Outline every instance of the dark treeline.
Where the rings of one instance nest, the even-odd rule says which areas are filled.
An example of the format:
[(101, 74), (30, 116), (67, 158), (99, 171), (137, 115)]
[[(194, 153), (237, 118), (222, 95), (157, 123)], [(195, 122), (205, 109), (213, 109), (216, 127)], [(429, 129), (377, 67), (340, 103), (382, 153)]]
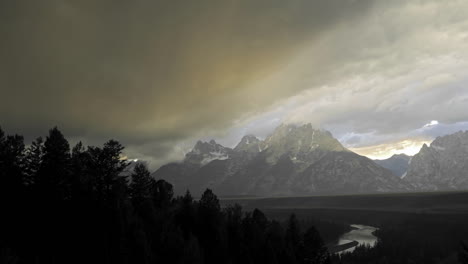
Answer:
[(123, 146), (114, 140), (107, 141), (102, 147), (84, 147), (80, 142), (72, 148), (59, 130), (54, 127), (45, 140), (39, 138), (26, 148), (22, 137), (18, 135), (6, 135), (0, 128), (0, 204), (1, 208), (0, 237), (0, 263), (270, 263), (329, 263), (329, 257), (320, 236), (314, 226), (302, 231), (294, 214), (284, 223), (269, 220), (260, 210), (244, 213), (238, 204), (221, 209), (217, 196), (207, 189), (198, 201), (193, 199), (188, 191), (183, 197), (173, 197), (172, 185), (162, 180), (154, 180), (143, 163), (136, 165), (130, 176), (123, 176), (128, 163), (122, 157)]
[(286, 222), (289, 216), (293, 213), (299, 220), (299, 224), (303, 229), (307, 229), (310, 227), (315, 227), (319, 231), (320, 235), (323, 240), (327, 245), (332, 246), (336, 245), (340, 236), (347, 232), (352, 230), (349, 223), (354, 223), (352, 222), (346, 222), (341, 219), (337, 218), (333, 219), (326, 219), (315, 213), (309, 214), (298, 214), (296, 209), (281, 210), (273, 209), (265, 209), (264, 212), (268, 218), (274, 219), (281, 222)]

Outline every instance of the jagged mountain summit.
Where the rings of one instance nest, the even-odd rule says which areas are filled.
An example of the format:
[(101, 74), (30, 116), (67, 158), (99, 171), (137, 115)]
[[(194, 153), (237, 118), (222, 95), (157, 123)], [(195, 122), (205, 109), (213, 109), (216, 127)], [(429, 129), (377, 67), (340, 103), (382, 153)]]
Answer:
[(224, 160), (229, 158), (232, 153), (232, 149), (223, 146), (217, 143), (213, 140), (206, 142), (198, 141), (194, 147), (190, 152), (186, 154), (185, 161), (190, 163), (204, 165), (214, 160)]
[(255, 154), (261, 151), (261, 142), (263, 142), (253, 135), (245, 135), (241, 140), (234, 149), (234, 151), (238, 152), (251, 153)]
[(468, 189), (468, 131), (463, 132), (458, 132), (454, 134), (438, 137), (428, 146), (424, 144), (419, 153), (414, 156), (411, 161), (406, 175), (405, 180), (412, 184), (417, 189), (427, 191), (450, 190), (463, 190)]
[(196, 195), (200, 193), (206, 188), (212, 188), (217, 193), (224, 195), (304, 195), (327, 194), (364, 193), (409, 190), (408, 186), (390, 171), (378, 165), (371, 160), (348, 150), (327, 131), (313, 128), (310, 124), (300, 126), (292, 125), (282, 125), (276, 128), (274, 132), (263, 141), (252, 135), (244, 136), (234, 149), (222, 146), (214, 141), (206, 142), (198, 141), (193, 150), (187, 154), (184, 160), (178, 163), (171, 163), (163, 166), (153, 173), (153, 177), (166, 179), (173, 184), (176, 192), (181, 193), (188, 189)]
[(387, 159), (378, 160), (374, 160), (374, 162), (383, 167), (388, 169), (393, 172), (396, 176), (400, 177), (400, 178), (404, 176), (408, 169), (410, 160), (411, 160), (412, 156), (409, 156), (405, 154), (394, 154), (394, 155)]

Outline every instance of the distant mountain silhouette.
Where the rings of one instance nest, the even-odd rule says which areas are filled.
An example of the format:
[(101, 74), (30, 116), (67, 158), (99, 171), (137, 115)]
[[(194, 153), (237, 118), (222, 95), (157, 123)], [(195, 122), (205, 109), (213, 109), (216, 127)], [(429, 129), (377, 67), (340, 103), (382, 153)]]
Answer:
[(409, 163), (412, 157), (404, 154), (396, 154), (387, 159), (379, 160), (374, 160), (374, 162), (383, 167), (388, 169), (392, 171), (396, 176), (401, 177), (406, 173), (409, 166)]

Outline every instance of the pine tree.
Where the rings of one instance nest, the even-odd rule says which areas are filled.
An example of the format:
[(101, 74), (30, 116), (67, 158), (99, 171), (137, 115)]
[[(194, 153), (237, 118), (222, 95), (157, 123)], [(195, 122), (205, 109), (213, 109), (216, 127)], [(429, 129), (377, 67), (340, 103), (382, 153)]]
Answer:
[(0, 202), (10, 206), (14, 206), (14, 201), (18, 202), (22, 197), (24, 190), (24, 175), (23, 171), (24, 167), (24, 160), (25, 148), (22, 136), (16, 135), (9, 135), (5, 137), (4, 133), (0, 128)]
[(202, 196), (200, 200), (200, 208), (204, 210), (215, 211), (220, 211), (220, 207), (219, 200), (215, 194), (213, 193), (211, 189), (206, 189)]
[(286, 237), (287, 240), (293, 248), (297, 248), (299, 245), (301, 240), (300, 233), (300, 226), (295, 214), (291, 214), (290, 216), (287, 224)]
[(186, 190), (186, 192), (182, 199), (182, 202), (184, 205), (191, 206), (193, 202), (193, 198), (189, 190)]
[(312, 225), (306, 232), (303, 237), (303, 240), (300, 251), (300, 256), (302, 263), (313, 264), (324, 264), (329, 263), (329, 258), (327, 250), (317, 230)]
[(94, 147), (88, 147), (88, 156), (87, 169), (92, 181), (92, 185), (97, 195), (98, 200), (102, 203), (110, 199), (116, 198), (115, 195), (122, 195), (122, 185), (125, 181), (124, 176), (120, 176), (120, 175), (128, 165), (126, 159), (122, 157), (122, 151), (124, 148), (120, 143), (114, 140), (110, 140), (104, 144), (104, 148)]
[(25, 184), (29, 186), (33, 185), (36, 180), (39, 171), (41, 167), (43, 155), (44, 155), (44, 142), (41, 136), (37, 138), (37, 139), (33, 141), (26, 151), (25, 162), (26, 167), (25, 170)]
[(185, 239), (188, 239), (194, 231), (195, 227), (196, 217), (196, 213), (193, 198), (188, 190), (187, 190), (184, 196), (180, 200), (180, 204), (175, 216), (175, 219), (181, 229)]
[(289, 218), (287, 223), (286, 236), (286, 244), (288, 253), (287, 254), (289, 259), (291, 259), (291, 263), (297, 263), (297, 259), (296, 256), (298, 256), (301, 241), (300, 228), (299, 223), (295, 215), (296, 214), (291, 214)]
[[(2, 214), (0, 218), (0, 250), (3, 251), (6, 245), (12, 246), (16, 244), (21, 244), (25, 237), (25, 229), (26, 217), (28, 209), (25, 202), (27, 198), (24, 183), (24, 158), (25, 148), (22, 136), (16, 135), (9, 135), (5, 137), (4, 133), (0, 130), (0, 206)], [(5, 252), (14, 260), (15, 254), (19, 252), (15, 250), (11, 252)]]
[(117, 141), (113, 140), (109, 140), (109, 141), (105, 143), (102, 151), (103, 157), (102, 155), (103, 160), (104, 172), (103, 178), (104, 182), (104, 188), (108, 197), (111, 191), (114, 184), (119, 184), (118, 180), (119, 176), (124, 170), (128, 165), (128, 164), (125, 158), (122, 158), (122, 150), (125, 148)]
[(37, 182), (38, 187), (42, 196), (51, 199), (58, 199), (56, 200), (68, 199), (70, 194), (70, 148), (68, 142), (60, 131), (55, 127), (49, 131), (49, 134), (44, 144), (44, 153), (41, 166), (38, 173)]
[(242, 229), (242, 220), (243, 214), (241, 206), (237, 204), (233, 205), (229, 205), (224, 209), (224, 213), (226, 218), (226, 229), (228, 240), (228, 250), (230, 254), (233, 258), (235, 263), (240, 263), (241, 261), (242, 248), (245, 246), (242, 242), (243, 238)]
[(199, 234), (200, 242), (205, 249), (204, 255), (205, 257), (206, 263), (219, 263), (226, 251), (225, 234), (225, 230), (222, 229), (223, 224), (223, 217), (220, 210), (219, 200), (215, 194), (210, 189), (206, 189), (199, 202)]
[(89, 159), (89, 153), (85, 149), (81, 141), (72, 148), (71, 155), (71, 186), (72, 198), (76, 200), (80, 199), (84, 199), (88, 196), (91, 196), (92, 190), (92, 181), (91, 181), (88, 169)]
[(152, 177), (151, 179), (150, 173), (146, 167), (143, 163), (139, 163), (135, 165), (134, 171), (131, 175), (132, 180), (130, 186), (130, 191), (132, 202), (136, 205), (149, 198), (151, 193)]
[(0, 129), (0, 179), (4, 188), (1, 192), (7, 197), (13, 195), (20, 195), (24, 185), (24, 175), (23, 171), (24, 165), (25, 145), (24, 144), (23, 137), (18, 135), (9, 135), (5, 137), (2, 131)]
[(153, 202), (156, 208), (165, 208), (169, 206), (172, 200), (173, 196), (173, 186), (169, 183), (161, 179), (157, 181), (153, 181), (153, 183), (151, 189), (152, 196), (153, 200)]
[(263, 232), (265, 232), (266, 229), (268, 224), (268, 220), (264, 214), (264, 213), (259, 210), (260, 209), (255, 208), (252, 214), (252, 220), (256, 227), (258, 229)]

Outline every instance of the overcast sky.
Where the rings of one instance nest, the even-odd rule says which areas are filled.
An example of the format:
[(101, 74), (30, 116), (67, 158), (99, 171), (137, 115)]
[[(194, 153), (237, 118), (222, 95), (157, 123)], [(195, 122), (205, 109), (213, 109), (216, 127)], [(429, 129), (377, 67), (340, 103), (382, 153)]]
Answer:
[(263, 138), (281, 123), (312, 123), (315, 127), (329, 130), (347, 147), (372, 158), (383, 158), (399, 152), (413, 153), (437, 136), (468, 128), (468, 0), (423, 1), (303, 0), (150, 1), (146, 0), (123, 1), (119, 0), (0, 0), (0, 126), (9, 133), (16, 132), (25, 135), (27, 140), (46, 134), (48, 129), (56, 125), (74, 142), (82, 140), (89, 144), (101, 144), (109, 138), (115, 138), (127, 146), (128, 157), (149, 160), (153, 169), (168, 161), (180, 159), (196, 140), (213, 138), (231, 147), (245, 134), (253, 133)]

